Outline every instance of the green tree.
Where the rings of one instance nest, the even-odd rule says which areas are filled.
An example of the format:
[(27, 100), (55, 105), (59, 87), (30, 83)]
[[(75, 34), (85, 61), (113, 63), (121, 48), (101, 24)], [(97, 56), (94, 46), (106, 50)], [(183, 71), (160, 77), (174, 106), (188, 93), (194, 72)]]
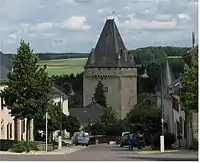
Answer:
[(189, 65), (185, 63), (184, 72), (182, 75), (182, 79), (181, 82), (182, 86), (181, 93), (181, 102), (183, 106), (183, 108), (185, 112), (186, 130), (186, 146), (188, 147), (191, 142), (192, 137), (190, 137), (189, 129), (192, 128), (191, 116), (191, 112), (193, 111), (197, 112), (198, 110), (198, 55), (192, 55), (191, 58)]
[(189, 110), (198, 111), (198, 57), (197, 55), (192, 57), (192, 64), (190, 68), (186, 63), (184, 69), (184, 73), (182, 74), (182, 78), (181, 82), (182, 86), (181, 93), (181, 99), (184, 109), (185, 110)]
[(45, 72), (46, 65), (44, 68), (38, 66), (38, 59), (37, 57), (30, 48), (28, 43), (27, 45), (24, 41), (21, 41), (16, 55), (13, 55), (12, 60), (13, 68), (13, 72), (8, 73), (8, 78), (7, 87), (1, 92), (1, 96), (5, 101), (5, 105), (10, 110), (10, 114), (16, 118), (20, 119), (27, 118), (27, 140), (29, 140), (29, 135), (30, 119), (34, 119), (36, 122), (40, 120), (44, 113), (47, 107), (49, 100), (49, 95), (51, 88), (52, 83), (48, 76), (47, 72)]
[(115, 134), (119, 135), (117, 134), (122, 130), (118, 131), (120, 130), (117, 130), (122, 128), (118, 125), (120, 124), (117, 118), (117, 116), (115, 112), (111, 107), (107, 107), (104, 111), (103, 115), (101, 117), (99, 122), (101, 125), (102, 130), (104, 134), (111, 136), (114, 136)]
[[(147, 131), (152, 133), (152, 134), (160, 130), (160, 126), (161, 124), (160, 122), (161, 118), (161, 114), (160, 109), (158, 109), (155, 105), (143, 104), (136, 104), (133, 109), (128, 113), (124, 121), (130, 126), (128, 126), (129, 130), (135, 129), (133, 130), (141, 130), (141, 132), (145, 132), (145, 130), (149, 130)], [(147, 127), (144, 127), (145, 125)], [(143, 127), (141, 127), (142, 125)]]
[[(50, 117), (50, 119), (48, 121), (48, 131), (51, 132), (56, 131), (54, 130), (59, 130), (60, 128), (60, 118), (61, 112), (60, 108), (52, 103), (49, 103), (47, 106), (48, 113)], [(45, 131), (46, 124), (44, 116), (42, 117), (44, 118), (39, 119), (41, 120), (37, 122), (35, 126), (37, 127), (35, 128)]]
[(71, 137), (75, 132), (79, 131), (80, 127), (80, 123), (76, 117), (72, 116), (71, 115), (67, 116), (64, 114), (63, 113), (62, 120), (62, 129), (66, 129), (68, 133), (69, 131)]
[(94, 100), (99, 104), (104, 107), (106, 107), (107, 106), (106, 101), (106, 97), (104, 89), (104, 86), (101, 81), (99, 81), (95, 90), (94, 96)]

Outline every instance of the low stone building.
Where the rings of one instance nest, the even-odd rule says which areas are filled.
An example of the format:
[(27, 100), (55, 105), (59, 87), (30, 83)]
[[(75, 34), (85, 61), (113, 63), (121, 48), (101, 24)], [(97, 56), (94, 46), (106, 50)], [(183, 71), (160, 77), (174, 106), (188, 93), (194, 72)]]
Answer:
[(101, 116), (104, 112), (105, 108), (100, 105), (97, 103), (93, 101), (93, 102), (83, 108), (70, 108), (70, 115), (71, 115), (77, 118), (81, 124), (81, 126), (84, 126), (88, 124), (88, 123), (92, 124), (98, 121), (98, 119), (99, 121)]

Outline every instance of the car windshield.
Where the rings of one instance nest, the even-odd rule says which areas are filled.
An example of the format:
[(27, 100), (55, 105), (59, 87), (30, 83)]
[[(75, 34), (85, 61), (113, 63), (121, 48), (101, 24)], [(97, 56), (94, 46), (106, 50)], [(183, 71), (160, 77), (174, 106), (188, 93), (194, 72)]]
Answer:
[(128, 132), (126, 135), (125, 133), (122, 137), (123, 140), (127, 140), (128, 138)]

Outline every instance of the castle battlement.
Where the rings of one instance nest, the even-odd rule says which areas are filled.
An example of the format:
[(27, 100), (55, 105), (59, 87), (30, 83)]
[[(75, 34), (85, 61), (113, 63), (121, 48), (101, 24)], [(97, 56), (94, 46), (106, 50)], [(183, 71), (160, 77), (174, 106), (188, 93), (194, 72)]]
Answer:
[(115, 77), (120, 76), (137, 76), (137, 68), (85, 68), (84, 75), (87, 77), (96, 75), (101, 76), (106, 76), (104, 75), (109, 76)]

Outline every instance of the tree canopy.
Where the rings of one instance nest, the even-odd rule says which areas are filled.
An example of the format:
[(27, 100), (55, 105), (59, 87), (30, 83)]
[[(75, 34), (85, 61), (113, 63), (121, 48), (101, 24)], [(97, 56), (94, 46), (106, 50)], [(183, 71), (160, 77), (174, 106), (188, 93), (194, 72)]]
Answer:
[(66, 116), (64, 113), (62, 116), (62, 129), (66, 129), (66, 131), (70, 132), (71, 137), (74, 133), (75, 132), (79, 131), (80, 127), (80, 123), (76, 117), (69, 115), (70, 116)]
[(94, 100), (99, 104), (104, 107), (106, 107), (107, 106), (106, 101), (106, 97), (104, 89), (104, 86), (101, 81), (99, 81), (95, 90), (94, 96)]
[(28, 44), (21, 40), (20, 45), (17, 51), (17, 54), (12, 57), (13, 72), (8, 73), (8, 79), (7, 86), (1, 93), (1, 97), (5, 100), (5, 104), (10, 111), (11, 115), (17, 118), (25, 118), (30, 119), (35, 118), (33, 119), (39, 120), (44, 113), (49, 101), (49, 94), (51, 89), (52, 83), (48, 76), (47, 72), (45, 72), (45, 67), (39, 67), (37, 63), (39, 62), (37, 57), (30, 48), (29, 44)]
[(182, 73), (182, 78), (181, 82), (182, 86), (181, 93), (181, 99), (184, 109), (190, 111), (190, 110), (197, 111), (198, 111), (198, 55), (193, 55), (192, 57), (192, 61), (190, 66), (190, 68), (188, 64), (185, 64), (184, 71), (183, 75)]
[(131, 130), (136, 130), (140, 131), (145, 132), (145, 129), (146, 130), (151, 133), (155, 133), (156, 131), (160, 129), (161, 121), (161, 113), (159, 107), (158, 109), (156, 105), (148, 105), (150, 104), (142, 103), (144, 104), (139, 104), (135, 105), (135, 106), (127, 115), (124, 121), (126, 121), (123, 123), (126, 123), (128, 129)]

